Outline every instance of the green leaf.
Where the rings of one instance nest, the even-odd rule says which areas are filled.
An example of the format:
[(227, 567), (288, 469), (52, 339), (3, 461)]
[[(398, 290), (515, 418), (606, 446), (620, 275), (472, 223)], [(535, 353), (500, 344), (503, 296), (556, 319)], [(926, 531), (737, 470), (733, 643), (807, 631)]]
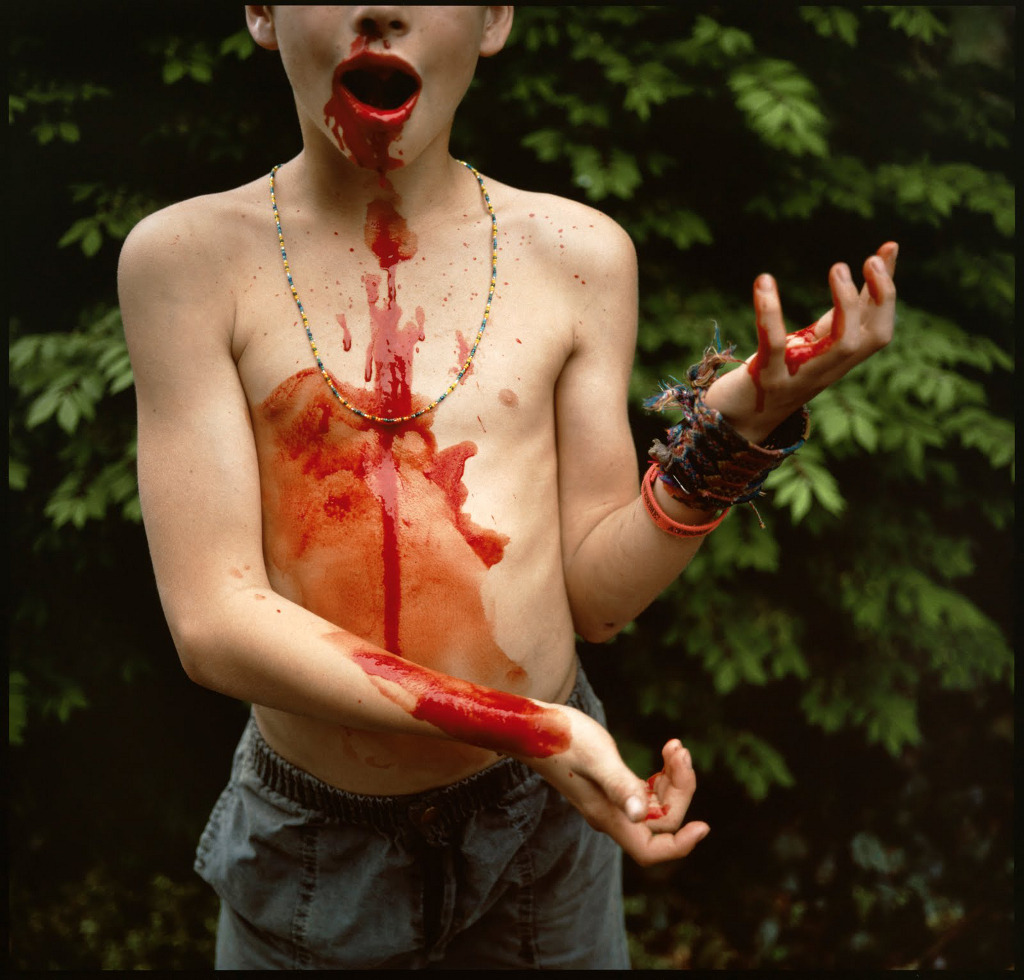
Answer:
[(9, 457), (9, 489), (14, 490), (24, 490), (27, 485), (28, 477), (30, 470), (28, 464), (22, 461)]
[(44, 121), (35, 126), (32, 131), (40, 145), (44, 145), (49, 144), (53, 140), (57, 133), (56, 127), (51, 123)]
[(878, 5), (876, 6), (865, 6), (864, 10), (878, 10), (888, 14), (890, 26), (903, 31), (909, 37), (919, 39), (929, 44), (938, 37), (944, 36), (949, 32), (946, 27), (926, 6), (916, 5)]
[(542, 162), (551, 162), (557, 159), (562, 155), (563, 139), (562, 133), (556, 129), (540, 129), (529, 133), (520, 140), (522, 146), (533, 150)]
[(9, 366), (12, 373), (17, 374), (27, 367), (37, 356), (40, 346), (41, 338), (35, 334), (29, 336), (21, 337), (11, 343), (9, 347)]
[(80, 411), (74, 400), (68, 393), (59, 402), (56, 413), (56, 419), (60, 427), (69, 435), (74, 433), (81, 415)]
[(175, 58), (166, 62), (163, 67), (162, 72), (162, 77), (165, 84), (170, 85), (175, 83), (186, 75), (188, 68), (185, 63)]
[(88, 707), (89, 702), (81, 688), (73, 682), (65, 682), (65, 686), (55, 694), (45, 699), (42, 705), (43, 715), (55, 715), (61, 723), (66, 723), (75, 709)]
[(82, 250), (85, 255), (90, 257), (96, 254), (102, 246), (103, 236), (99, 228), (95, 225), (92, 225), (82, 238), (81, 245)]
[(254, 52), (256, 46), (247, 28), (243, 28), (223, 39), (218, 50), (221, 55), (233, 54), (240, 60), (247, 60)]
[(25, 428), (31, 430), (49, 419), (57, 410), (62, 400), (62, 393), (59, 388), (51, 387), (46, 390), (31, 403), (25, 417)]
[(837, 37), (851, 47), (856, 47), (859, 22), (856, 13), (848, 8), (836, 6), (823, 7), (817, 6), (799, 6), (797, 10), (801, 18), (811, 24), (819, 35), (826, 38)]
[(873, 423), (862, 415), (856, 414), (850, 417), (851, 430), (854, 438), (860, 446), (870, 453), (877, 449), (879, 440), (878, 430)]
[(8, 99), (9, 101), (9, 124), (13, 124), (17, 113), (25, 111), (27, 104), (26, 100), (22, 97), (15, 95), (9, 93)]
[(766, 741), (748, 731), (740, 731), (727, 736), (721, 751), (726, 763), (753, 799), (758, 800), (764, 799), (774, 785), (786, 787), (794, 785), (795, 780), (782, 755)]
[(65, 247), (70, 244), (81, 239), (91, 230), (95, 228), (95, 217), (77, 219), (58, 241), (58, 247)]
[(824, 137), (826, 118), (816, 103), (817, 96), (815, 86), (793, 63), (779, 59), (764, 59), (731, 70), (726, 80), (735, 97), (736, 106), (747, 116), (747, 125), (769, 145), (797, 156), (807, 153), (823, 157), (828, 149)]
[(9, 745), (16, 746), (23, 744), (23, 738), (28, 718), (27, 685), (27, 678), (19, 670), (9, 671)]
[(915, 745), (920, 743), (922, 737), (917, 720), (917, 705), (912, 699), (894, 692), (877, 692), (872, 706), (873, 716), (867, 722), (867, 733), (870, 741), (881, 743), (891, 755), (896, 756), (908, 745)]

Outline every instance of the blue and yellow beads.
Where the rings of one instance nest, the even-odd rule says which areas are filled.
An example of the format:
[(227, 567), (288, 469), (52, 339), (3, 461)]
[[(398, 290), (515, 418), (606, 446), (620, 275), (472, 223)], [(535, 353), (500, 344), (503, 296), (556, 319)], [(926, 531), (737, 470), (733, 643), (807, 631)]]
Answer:
[(341, 404), (356, 415), (371, 422), (387, 424), (397, 424), (411, 421), (437, 408), (456, 388), (467, 372), (474, 358), (488, 322), (496, 286), (498, 236), (496, 215), (480, 173), (466, 161), (459, 161), (471, 171), (479, 184), (483, 198), (491, 219), (492, 231), (492, 262), (489, 289), (482, 321), (470, 351), (457, 376), (442, 394), (423, 408), (409, 415), (394, 417), (379, 416), (362, 410), (348, 401), (338, 390), (323, 363), (306, 314), (295, 286), (288, 261), (275, 193), (275, 175), (280, 165), (274, 166), (270, 174), (270, 196), (284, 269), (291, 293), (298, 309), (316, 363), (330, 390)]

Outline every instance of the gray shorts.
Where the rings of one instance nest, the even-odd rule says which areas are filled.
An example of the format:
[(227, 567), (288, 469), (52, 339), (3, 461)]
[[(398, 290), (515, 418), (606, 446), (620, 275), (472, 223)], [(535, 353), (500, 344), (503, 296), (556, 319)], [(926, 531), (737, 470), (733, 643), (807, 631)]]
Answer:
[[(215, 806), (198, 847), (195, 869), (222, 898), (216, 953), (217, 969), (498, 968), (577, 969), (629, 969), (622, 899), (620, 848), (609, 838), (589, 827), (577, 810), (526, 765), (508, 758), (458, 783), (422, 793), (388, 797), (351, 794), (332, 787), (285, 761), (267, 745), (251, 717), (236, 751), (230, 781)], [(604, 710), (581, 670), (568, 703), (604, 723)]]

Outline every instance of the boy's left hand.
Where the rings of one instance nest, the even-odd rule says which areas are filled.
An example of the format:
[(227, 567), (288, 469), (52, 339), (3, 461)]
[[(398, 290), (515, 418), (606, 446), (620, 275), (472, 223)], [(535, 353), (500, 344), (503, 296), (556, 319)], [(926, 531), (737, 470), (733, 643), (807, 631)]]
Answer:
[(543, 758), (521, 758), (554, 786), (577, 808), (592, 827), (610, 836), (642, 867), (686, 857), (711, 829), (702, 821), (683, 822), (696, 789), (696, 778), (689, 753), (676, 738), (667, 742), (662, 751), (663, 769), (645, 783), (624, 764), (612, 737), (602, 725), (580, 711), (564, 706), (558, 707), (571, 720), (572, 736), (568, 751)]
[(753, 290), (759, 350), (741, 366), (717, 379), (706, 392), (705, 403), (718, 410), (749, 441), (758, 443), (791, 414), (868, 357), (889, 343), (893, 335), (896, 291), (893, 281), (898, 245), (889, 241), (863, 263), (864, 285), (859, 292), (845, 263), (834, 264), (828, 274), (834, 307), (808, 328), (787, 335), (777, 284), (768, 273), (758, 277)]
[(710, 829), (702, 820), (683, 823), (696, 788), (696, 779), (689, 752), (678, 739), (672, 739), (662, 748), (663, 769), (648, 779), (647, 813), (641, 821), (632, 824), (618, 811), (609, 812), (609, 821), (615, 828), (607, 830), (639, 865), (646, 866), (677, 859), (688, 853), (706, 836)]

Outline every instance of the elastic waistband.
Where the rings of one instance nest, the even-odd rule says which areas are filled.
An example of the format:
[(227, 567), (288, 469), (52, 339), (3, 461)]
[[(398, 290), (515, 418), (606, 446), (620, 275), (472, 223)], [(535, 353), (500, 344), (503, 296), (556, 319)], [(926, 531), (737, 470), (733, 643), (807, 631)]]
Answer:
[[(431, 843), (441, 843), (472, 814), (497, 803), (513, 789), (535, 774), (528, 766), (516, 759), (505, 758), (481, 771), (447, 786), (412, 794), (384, 796), (351, 793), (332, 786), (288, 762), (267, 744), (254, 720), (250, 718), (243, 739), (246, 759), (261, 782), (269, 789), (308, 810), (337, 821), (372, 828), (390, 834), (413, 828)], [(593, 693), (579, 665), (576, 682), (566, 704), (592, 714)]]

